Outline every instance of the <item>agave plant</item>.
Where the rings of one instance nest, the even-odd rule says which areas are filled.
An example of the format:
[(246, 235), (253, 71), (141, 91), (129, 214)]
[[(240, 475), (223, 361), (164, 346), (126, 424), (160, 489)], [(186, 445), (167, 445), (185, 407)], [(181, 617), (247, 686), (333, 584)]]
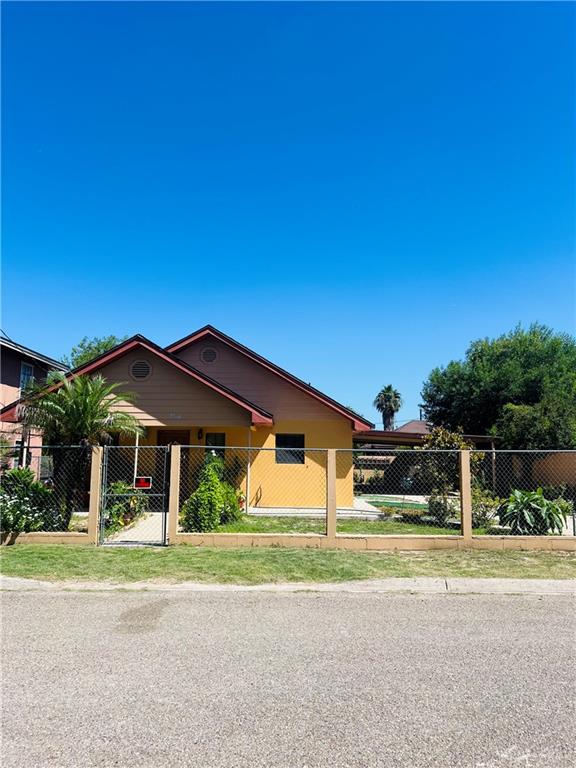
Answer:
[(510, 496), (501, 507), (499, 513), (499, 518), (502, 525), (510, 527), (512, 535), (538, 535), (561, 534), (566, 521), (567, 513), (566, 506), (558, 500), (550, 500), (545, 498), (542, 488), (539, 488), (535, 491), (528, 491), (514, 490)]

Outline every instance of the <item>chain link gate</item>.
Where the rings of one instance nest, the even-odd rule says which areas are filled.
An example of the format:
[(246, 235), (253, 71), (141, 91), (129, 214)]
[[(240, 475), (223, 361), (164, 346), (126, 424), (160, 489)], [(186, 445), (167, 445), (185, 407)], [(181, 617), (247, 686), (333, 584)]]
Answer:
[(167, 520), (169, 488), (169, 446), (105, 446), (103, 452), (101, 509), (100, 514), (100, 544), (136, 544), (165, 545), (167, 541)]

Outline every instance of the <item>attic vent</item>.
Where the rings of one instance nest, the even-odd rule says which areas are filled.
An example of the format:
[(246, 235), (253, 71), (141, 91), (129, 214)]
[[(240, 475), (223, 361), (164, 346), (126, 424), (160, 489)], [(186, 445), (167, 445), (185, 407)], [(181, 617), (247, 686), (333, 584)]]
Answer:
[(131, 377), (137, 380), (143, 380), (149, 377), (151, 373), (151, 366), (147, 361), (143, 360), (139, 360), (134, 362), (131, 366), (130, 371)]
[(202, 349), (200, 353), (200, 358), (202, 362), (207, 363), (212, 363), (216, 361), (218, 355), (216, 350), (212, 347), (207, 347)]

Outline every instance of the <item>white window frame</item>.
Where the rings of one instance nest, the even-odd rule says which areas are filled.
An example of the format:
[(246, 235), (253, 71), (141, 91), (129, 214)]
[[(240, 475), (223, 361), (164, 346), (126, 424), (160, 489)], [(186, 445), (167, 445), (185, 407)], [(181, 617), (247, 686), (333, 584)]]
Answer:
[[(23, 390), (30, 381), (33, 381), (34, 377), (34, 365), (22, 361), (20, 371), (20, 390)], [(29, 375), (25, 377), (25, 371), (26, 367), (29, 371)]]

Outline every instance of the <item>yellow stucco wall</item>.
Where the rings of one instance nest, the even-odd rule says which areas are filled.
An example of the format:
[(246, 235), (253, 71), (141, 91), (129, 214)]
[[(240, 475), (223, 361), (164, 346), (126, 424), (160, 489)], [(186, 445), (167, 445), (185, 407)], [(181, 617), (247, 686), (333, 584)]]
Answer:
[[(249, 507), (270, 507), (323, 508), (326, 504), (326, 450), (316, 451), (311, 449), (343, 448), (352, 449), (352, 431), (349, 423), (343, 420), (314, 422), (298, 421), (281, 421), (272, 428), (262, 428), (202, 426), (202, 437), (198, 438), (199, 426), (177, 427), (189, 431), (188, 444), (199, 448), (182, 448), (181, 480), (185, 495), (193, 489), (193, 479), (204, 457), (205, 437), (208, 432), (224, 432), (226, 436), (225, 467), (226, 478), (248, 496)], [(305, 438), (304, 464), (276, 464), (276, 437), (277, 433), (304, 434)], [(337, 506), (342, 507), (353, 507), (353, 477), (351, 452), (338, 453), (337, 464)], [(158, 429), (151, 426), (140, 440), (141, 445), (158, 445)]]
[[(324, 507), (326, 503), (326, 452), (310, 450), (316, 448), (352, 448), (352, 431), (349, 423), (343, 420), (320, 422), (280, 421), (272, 429), (258, 430), (252, 434), (252, 446), (271, 449), (276, 447), (275, 434), (305, 434), (305, 464), (277, 464), (274, 450), (266, 450), (252, 453), (250, 476), (250, 506), (263, 507)], [(352, 454), (340, 454), (337, 463), (337, 503), (339, 507), (351, 507), (353, 502)]]

